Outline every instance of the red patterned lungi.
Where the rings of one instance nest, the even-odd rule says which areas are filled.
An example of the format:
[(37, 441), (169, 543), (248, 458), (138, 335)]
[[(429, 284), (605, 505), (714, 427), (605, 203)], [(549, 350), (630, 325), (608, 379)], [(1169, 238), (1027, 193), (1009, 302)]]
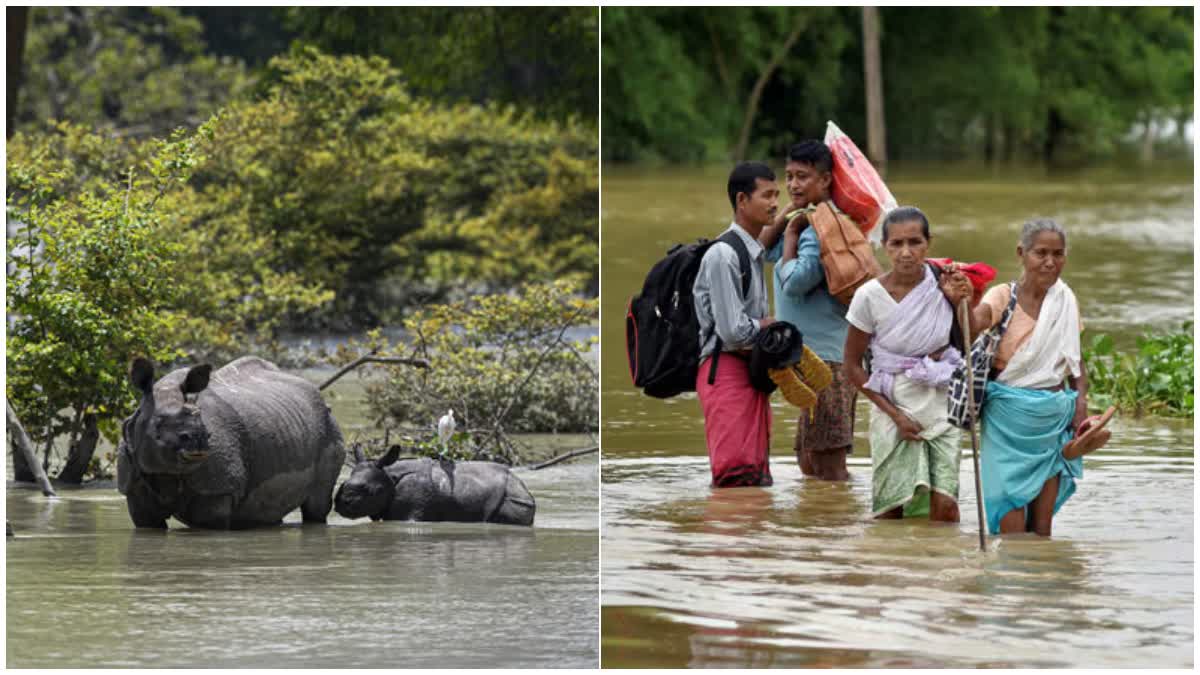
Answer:
[(747, 359), (735, 354), (727, 352), (720, 355), (714, 384), (708, 384), (709, 372), (714, 359), (709, 358), (700, 364), (695, 387), (704, 413), (706, 438), (714, 487), (765, 486), (773, 484), (769, 467), (769, 448), (772, 417), (768, 394), (759, 391), (751, 385)]

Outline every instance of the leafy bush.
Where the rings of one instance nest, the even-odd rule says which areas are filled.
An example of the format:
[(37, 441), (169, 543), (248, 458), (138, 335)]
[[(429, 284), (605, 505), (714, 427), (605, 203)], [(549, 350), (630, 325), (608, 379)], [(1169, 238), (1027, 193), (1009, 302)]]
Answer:
[(569, 278), (579, 284), (597, 279), (598, 173), (595, 129), (576, 123), (543, 123), (507, 107), (437, 104), (411, 97), (401, 84), (400, 73), (381, 58), (334, 57), (304, 47), (271, 61), (260, 99), (233, 103), (217, 121), (207, 164), (198, 168), (195, 180), (206, 198), (205, 218), (218, 222), (233, 221), (259, 235), (273, 237), (283, 268), (337, 293), (337, 300), (324, 319), (330, 323), (348, 317), (358, 325), (398, 319), (402, 307), (482, 291), (496, 291), (522, 281)]
[(16, 221), (16, 234), (7, 240), (7, 393), (31, 437), (38, 443), (81, 431), (85, 416), (94, 415), (103, 434), (114, 441), (119, 420), (130, 413), (136, 401), (126, 379), (130, 358), (142, 354), (166, 365), (189, 355), (223, 355), (228, 358), (246, 347), (252, 335), (275, 322), (286, 307), (313, 307), (329, 300), (330, 293), (305, 286), (292, 275), (273, 273), (270, 245), (243, 230), (204, 228), (192, 219), (199, 197), (187, 182), (191, 170), (205, 160), (200, 148), (210, 141), (213, 125), (204, 125), (193, 134), (177, 133), (170, 140), (128, 144), (105, 139), (71, 124), (60, 123), (51, 134), (17, 135), (9, 144), (7, 199), (10, 221)]
[(1146, 334), (1137, 338), (1137, 353), (1115, 352), (1112, 337), (1104, 334), (1096, 335), (1083, 355), (1087, 365), (1089, 385), (1089, 405), (1102, 409), (1112, 404), (1138, 415), (1145, 413), (1173, 416), (1192, 416), (1194, 408), (1194, 338), (1193, 323), (1189, 321), (1179, 331), (1165, 334)]
[[(597, 324), (598, 301), (576, 297), (567, 281), (526, 286), (509, 293), (480, 296), (449, 304), (426, 307), (403, 323), (412, 344), (394, 344), (375, 331), (365, 347), (383, 354), (397, 355), (407, 347), (409, 356), (426, 357), (432, 366), (426, 371), (394, 366), (370, 366), (386, 373), (386, 378), (367, 380), (367, 404), (378, 425), (391, 429), (417, 428), (431, 451), (441, 450), (428, 440), (439, 418), (453, 408), (461, 434), (455, 442), (461, 456), (483, 451), (498, 455), (512, 454), (503, 435), (514, 432), (587, 432), (598, 427), (598, 378), (588, 354), (598, 338), (576, 340), (570, 336)], [(356, 356), (353, 347), (342, 349), (341, 361), (350, 361)]]

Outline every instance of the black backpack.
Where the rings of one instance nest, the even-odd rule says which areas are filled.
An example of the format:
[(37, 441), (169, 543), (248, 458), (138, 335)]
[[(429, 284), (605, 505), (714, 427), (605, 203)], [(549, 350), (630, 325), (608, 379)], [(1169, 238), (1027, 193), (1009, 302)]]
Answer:
[[(643, 389), (645, 394), (658, 398), (668, 398), (683, 392), (695, 391), (695, 382), (699, 367), (700, 340), (698, 319), (695, 312), (692, 288), (703, 256), (714, 243), (722, 241), (732, 246), (738, 256), (741, 275), (743, 298), (749, 292), (751, 277), (751, 262), (745, 242), (731, 229), (714, 240), (701, 240), (693, 244), (677, 244), (670, 249), (665, 257), (653, 266), (646, 278), (641, 294), (633, 296), (627, 305), (626, 324), (626, 345), (631, 377), (635, 386)], [(719, 337), (715, 356), (721, 351), (721, 343)]]

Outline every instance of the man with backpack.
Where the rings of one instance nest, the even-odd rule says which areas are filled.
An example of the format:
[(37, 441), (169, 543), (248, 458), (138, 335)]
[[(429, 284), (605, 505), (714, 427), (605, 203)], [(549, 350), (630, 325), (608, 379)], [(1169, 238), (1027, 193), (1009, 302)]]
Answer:
[[(844, 377), (841, 364), (848, 325), (845, 315), (853, 289), (881, 272), (866, 241), (855, 231), (853, 222), (832, 203), (831, 195), (833, 159), (829, 149), (819, 140), (807, 140), (790, 147), (786, 164), (786, 183), (791, 202), (758, 237), (761, 244), (767, 249), (766, 260), (775, 263), (773, 278), (776, 314), (780, 320), (792, 323), (801, 329), (805, 344), (829, 365), (834, 375), (833, 383), (819, 393), (816, 408), (799, 413), (794, 449), (803, 474), (826, 480), (847, 480), (846, 456), (852, 451), (857, 390)], [(839, 264), (837, 288), (832, 288), (823, 259)], [(819, 229), (841, 245), (833, 259)], [(846, 235), (859, 238), (847, 243)]]
[(700, 354), (695, 386), (705, 419), (705, 430), (713, 487), (766, 486), (773, 484), (769, 468), (769, 441), (771, 421), (769, 395), (751, 385), (748, 356), (758, 333), (775, 320), (768, 314), (768, 303), (763, 270), (763, 248), (757, 240), (764, 227), (774, 222), (779, 190), (774, 172), (761, 162), (742, 162), (733, 168), (726, 187), (734, 215), (730, 228), (704, 252), (691, 290), (699, 329)]

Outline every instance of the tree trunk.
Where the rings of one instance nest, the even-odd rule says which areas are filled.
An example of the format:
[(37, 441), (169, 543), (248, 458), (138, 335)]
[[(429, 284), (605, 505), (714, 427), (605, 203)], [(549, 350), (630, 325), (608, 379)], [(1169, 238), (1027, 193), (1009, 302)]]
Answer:
[(887, 157), (886, 148), (886, 133), (884, 115), (882, 74), (880, 47), (880, 25), (877, 7), (863, 6), (862, 11), (865, 92), (867, 125), (867, 155), (882, 178), (886, 173)]
[(6, 419), (14, 450), (14, 466), (17, 462), (17, 458), (20, 457), (41, 489), (44, 496), (52, 496), (56, 494), (45, 472), (37, 460), (36, 453), (32, 444), (9, 401), (6, 398)]
[(706, 11), (702, 16), (710, 41), (719, 79), (726, 95), (731, 99), (736, 96), (736, 89), (722, 48), (716, 31), (712, 23), (712, 17)]
[(6, 7), (7, 66), (6, 129), (6, 139), (11, 137), (14, 130), (15, 114), (21, 82), (23, 63), (23, 54), (28, 24), (29, 7)]
[(799, 37), (803, 29), (805, 23), (802, 15), (797, 17), (791, 32), (760, 73), (748, 99), (739, 138), (733, 154), (734, 161), (740, 161), (744, 159), (752, 126), (762, 94), (773, 73), (779, 66)]
[(983, 151), (986, 164), (991, 164), (995, 161), (997, 143), (998, 127), (995, 113), (987, 113), (985, 118), (984, 143)]
[(67, 460), (58, 477), (58, 481), (77, 485), (81, 483), (93, 456), (99, 437), (96, 415), (88, 413), (83, 416), (83, 432), (76, 442), (71, 444)]
[(1050, 108), (1047, 114), (1046, 133), (1043, 145), (1042, 154), (1044, 163), (1048, 164), (1052, 164), (1057, 154), (1058, 149), (1061, 145), (1060, 141), (1065, 129), (1065, 126), (1061, 117), (1055, 108)]

